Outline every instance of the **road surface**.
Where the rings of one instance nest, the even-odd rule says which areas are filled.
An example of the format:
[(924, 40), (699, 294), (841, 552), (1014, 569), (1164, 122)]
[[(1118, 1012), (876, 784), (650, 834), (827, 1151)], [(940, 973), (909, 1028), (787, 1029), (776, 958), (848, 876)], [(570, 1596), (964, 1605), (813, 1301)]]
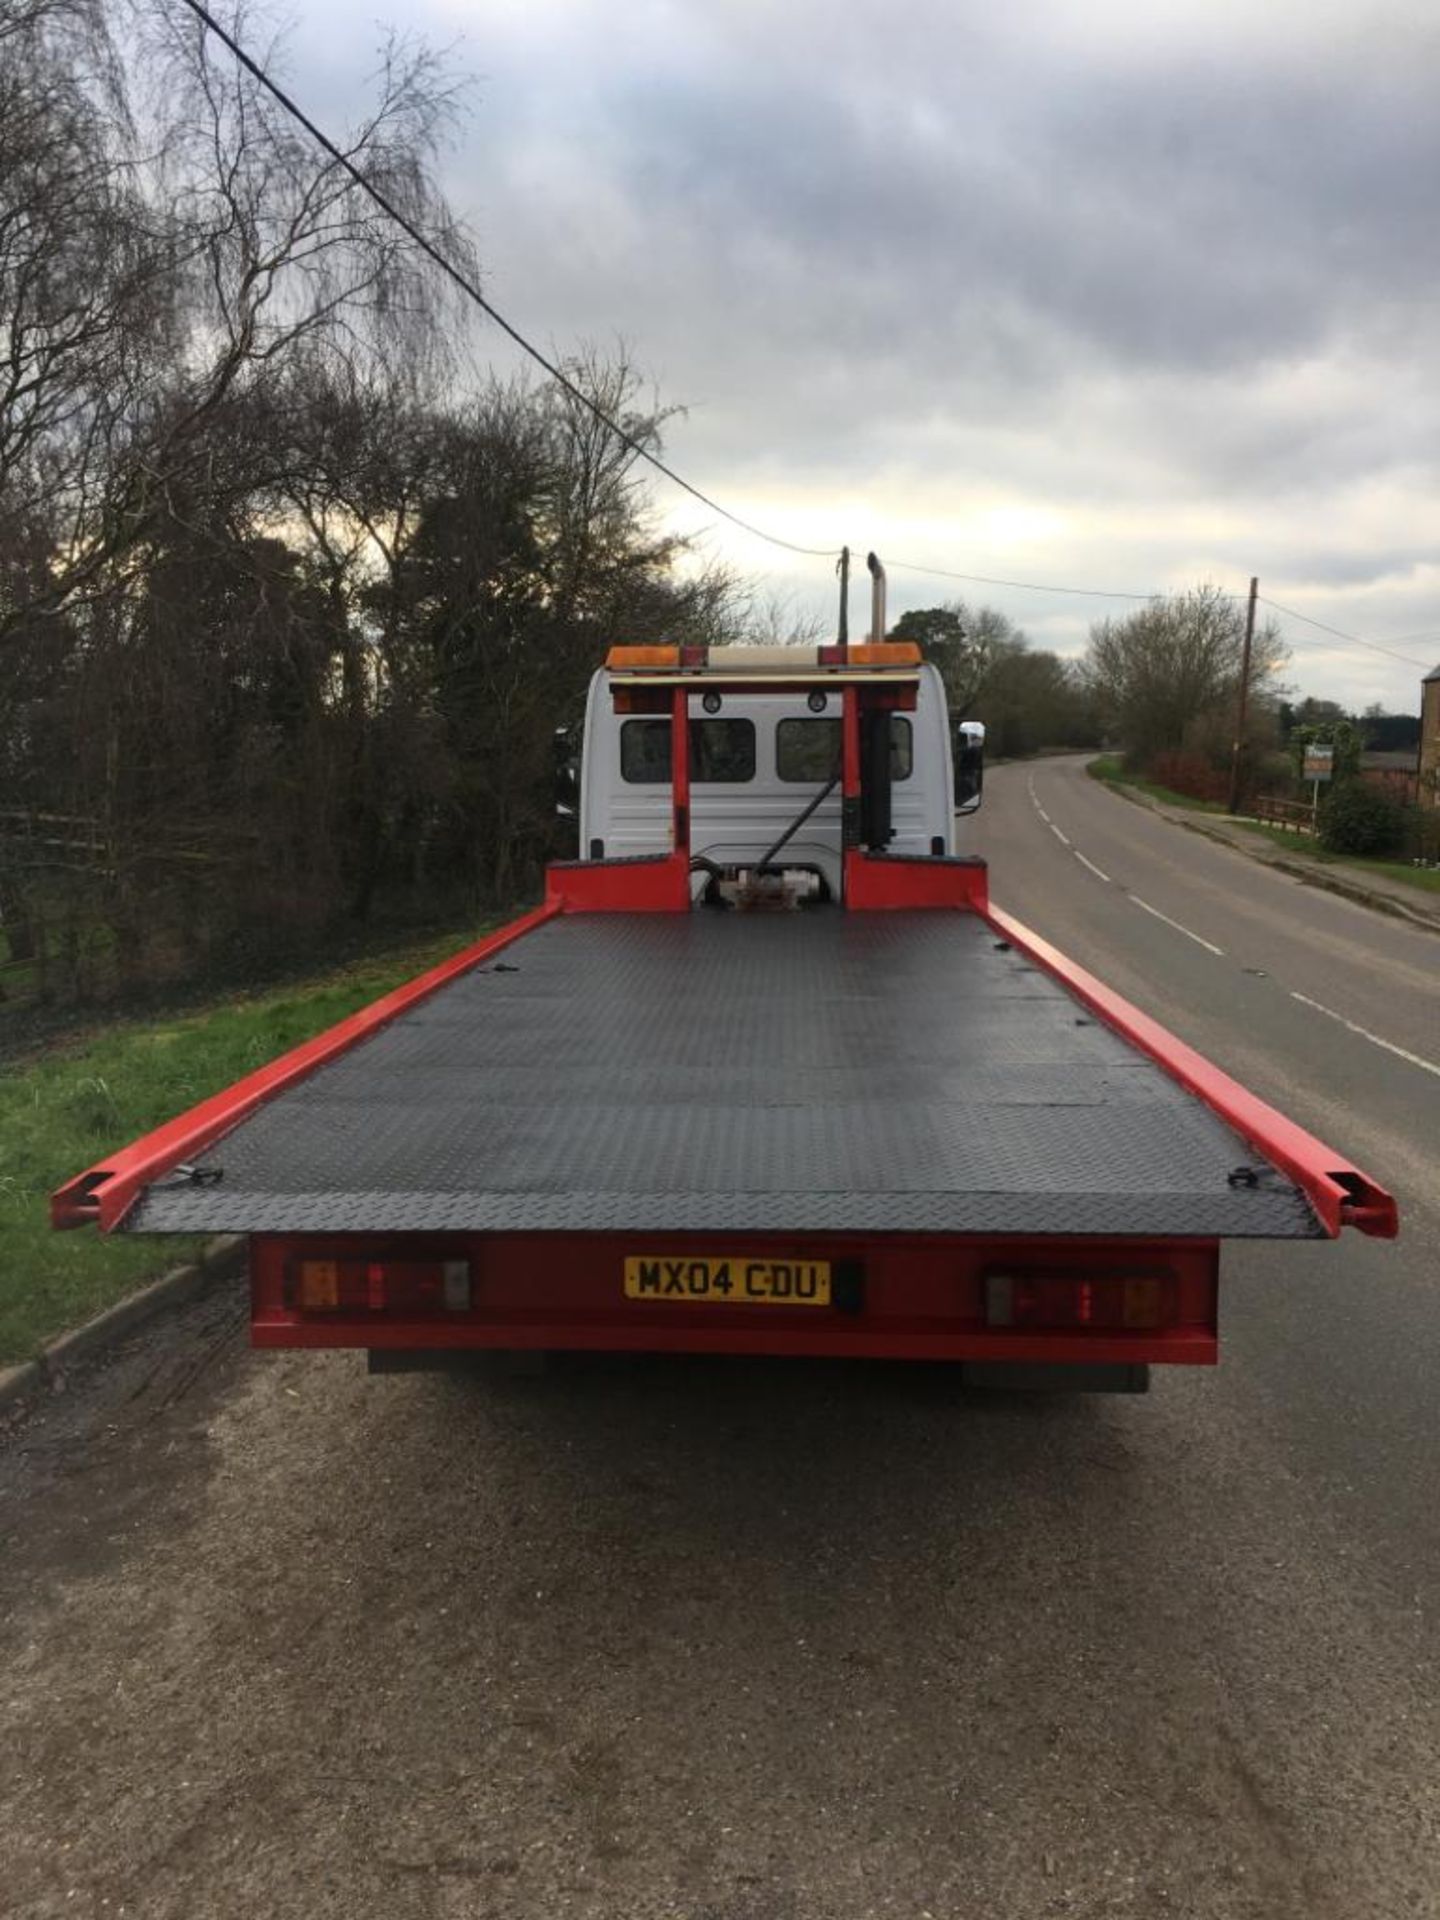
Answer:
[(1220, 1372), (1167, 1372), (1147, 1399), (965, 1396), (936, 1369), (676, 1360), (574, 1362), (542, 1380), (367, 1378), (353, 1357), (247, 1354), (238, 1302), (221, 1291), (46, 1408), (0, 1451), (0, 1914), (215, 1920), (871, 1920), (1037, 1920), (1047, 1915), (1336, 1920), (1440, 1915), (1440, 1421), (1440, 1173), (1440, 939), (1292, 883), (1095, 787), (1071, 761), (996, 769), (977, 828), (1002, 903), (1400, 1192), (1405, 1238), (1231, 1253)]

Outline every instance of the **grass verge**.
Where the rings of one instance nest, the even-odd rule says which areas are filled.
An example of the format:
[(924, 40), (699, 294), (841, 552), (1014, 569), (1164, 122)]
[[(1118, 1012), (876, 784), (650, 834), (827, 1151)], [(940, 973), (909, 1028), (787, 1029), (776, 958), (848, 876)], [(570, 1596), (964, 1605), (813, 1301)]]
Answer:
[(1212, 815), (1225, 814), (1226, 808), (1219, 803), (1203, 801), (1171, 790), (1125, 770), (1119, 755), (1103, 755), (1087, 763), (1087, 771), (1091, 777), (1113, 785), (1129, 787), (1165, 804)]
[(482, 929), (466, 928), (420, 941), (261, 993), (228, 996), (168, 1018), (118, 1025), (60, 1045), (0, 1076), (0, 1366), (26, 1359), (47, 1341), (195, 1254), (202, 1242), (179, 1237), (101, 1236), (90, 1229), (56, 1234), (48, 1225), (48, 1195), (66, 1179), (150, 1129), (333, 1024), (476, 938)]
[[(1416, 868), (1399, 861), (1330, 853), (1316, 844), (1311, 838), (1286, 829), (1249, 820), (1236, 820), (1235, 825), (1252, 836), (1265, 839), (1298, 861), (1387, 878), (1430, 895), (1440, 895), (1440, 871)], [(1092, 777), (1113, 785), (1129, 787), (1168, 805), (1211, 815), (1224, 815), (1225, 807), (1178, 794), (1125, 771), (1118, 756), (1107, 755), (1088, 762), (1087, 771)]]
[(1334, 854), (1320, 847), (1308, 838), (1278, 827), (1249, 821), (1241, 823), (1247, 832), (1266, 839), (1290, 855), (1315, 864), (1382, 876), (1433, 895), (1440, 895), (1440, 871), (1416, 868), (1402, 862), (1369, 857)]

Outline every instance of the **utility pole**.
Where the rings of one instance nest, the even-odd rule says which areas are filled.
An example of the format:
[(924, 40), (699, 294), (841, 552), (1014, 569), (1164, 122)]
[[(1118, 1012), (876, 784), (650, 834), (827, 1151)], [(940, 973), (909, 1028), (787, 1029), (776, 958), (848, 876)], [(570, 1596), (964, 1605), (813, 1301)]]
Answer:
[(836, 568), (840, 578), (840, 593), (838, 641), (842, 659), (848, 657), (848, 604), (850, 561), (850, 548), (844, 545)]
[(1243, 745), (1247, 716), (1252, 648), (1258, 592), (1258, 577), (1252, 577), (1250, 583), (1242, 657), (1235, 739), (1233, 746), (1228, 808), (1230, 814), (1236, 814), (1239, 806)]

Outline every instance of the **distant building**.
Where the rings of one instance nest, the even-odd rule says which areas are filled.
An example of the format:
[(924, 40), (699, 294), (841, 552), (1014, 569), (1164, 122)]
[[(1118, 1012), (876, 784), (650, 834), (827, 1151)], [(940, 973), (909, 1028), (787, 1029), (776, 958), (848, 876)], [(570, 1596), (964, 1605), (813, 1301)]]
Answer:
[(1419, 763), (1419, 788), (1421, 804), (1440, 805), (1440, 667), (1436, 667), (1422, 682), (1421, 729)]

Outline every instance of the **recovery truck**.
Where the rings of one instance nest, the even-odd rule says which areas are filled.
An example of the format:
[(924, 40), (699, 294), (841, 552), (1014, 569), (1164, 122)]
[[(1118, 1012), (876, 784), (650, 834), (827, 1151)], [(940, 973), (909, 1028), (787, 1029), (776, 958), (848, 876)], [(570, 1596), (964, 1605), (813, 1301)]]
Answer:
[(912, 646), (885, 642), (882, 609), (869, 643), (802, 648), (615, 647), (591, 683), (580, 751), (561, 755), (562, 809), (578, 814), (581, 857), (550, 866), (542, 905), (72, 1180), (52, 1200), (56, 1225), (138, 1233), (246, 1236), (255, 1346), (364, 1349), (375, 1372), (445, 1364), (475, 1350), (643, 1350), (947, 1359), (974, 1382), (1137, 1390), (1154, 1363), (1209, 1364), (1218, 1358), (1218, 1277), (1223, 1241), (1396, 1233), (1389, 1194), (989, 901), (986, 863), (959, 850), (957, 823), (980, 802), (980, 727), (949, 723), (940, 674)]

